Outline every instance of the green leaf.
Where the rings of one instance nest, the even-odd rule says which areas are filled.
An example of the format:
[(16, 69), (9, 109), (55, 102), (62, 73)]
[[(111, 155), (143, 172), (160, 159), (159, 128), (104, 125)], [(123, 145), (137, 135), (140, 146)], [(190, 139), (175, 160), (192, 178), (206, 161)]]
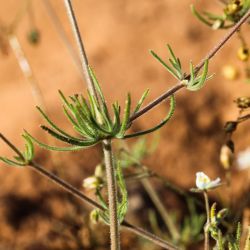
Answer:
[(170, 98), (170, 108), (169, 112), (165, 118), (164, 117), (163, 121), (156, 126), (150, 129), (143, 131), (127, 135), (124, 136), (124, 139), (135, 137), (143, 135), (154, 132), (155, 131), (159, 129), (165, 125), (171, 118), (174, 112), (175, 108), (175, 99), (173, 94)]
[(202, 75), (195, 77), (195, 70), (191, 62), (190, 65), (190, 79), (187, 84), (187, 89), (191, 91), (197, 91), (201, 89), (204, 85), (207, 80), (211, 78), (209, 77), (207, 77), (208, 71), (208, 66), (209, 62), (207, 59), (204, 64)]
[(121, 166), (119, 160), (117, 163), (117, 182), (121, 196), (121, 200), (122, 201), (118, 202), (118, 219), (121, 224), (124, 219), (128, 209), (128, 196), (126, 186), (123, 175)]
[(65, 132), (55, 125), (49, 118), (41, 108), (37, 106), (36, 108), (37, 108), (40, 113), (41, 113), (44, 118), (51, 126), (53, 128), (61, 134), (74, 140), (76, 140), (78, 139), (74, 137)]
[(27, 164), (20, 161), (21, 162), (14, 161), (4, 157), (0, 157), (0, 160), (7, 164), (8, 165), (16, 167), (22, 167), (27, 165)]
[(148, 89), (145, 91), (144, 92), (142, 96), (138, 102), (134, 110), (133, 114), (137, 113), (140, 109), (144, 101), (148, 95), (149, 91), (149, 89)]
[(213, 23), (211, 23), (205, 18), (195, 9), (194, 5), (189, 6), (191, 7), (191, 11), (193, 15), (199, 19), (200, 21), (209, 26), (212, 27)]
[(125, 133), (126, 132), (129, 121), (130, 116), (131, 102), (131, 97), (129, 93), (128, 92), (127, 99), (125, 105), (124, 114), (120, 130), (119, 132), (116, 136), (116, 138), (123, 138)]
[(96, 144), (97, 142), (89, 140), (87, 140), (85, 141), (85, 145), (79, 146), (65, 147), (61, 147), (51, 146), (41, 142), (35, 138), (30, 134), (26, 131), (25, 132), (25, 133), (32, 141), (36, 143), (41, 147), (48, 150), (57, 151), (76, 151), (85, 148), (89, 147)]
[(176, 78), (179, 80), (182, 80), (179, 78), (179, 74), (175, 72), (175, 70), (173, 69), (160, 58), (154, 51), (150, 50), (150, 53), (164, 66), (170, 74), (171, 74)]

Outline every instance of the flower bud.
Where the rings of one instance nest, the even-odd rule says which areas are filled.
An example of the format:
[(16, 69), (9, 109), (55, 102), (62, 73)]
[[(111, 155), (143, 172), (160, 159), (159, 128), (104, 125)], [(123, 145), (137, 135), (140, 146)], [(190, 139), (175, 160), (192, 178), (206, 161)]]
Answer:
[(96, 189), (101, 187), (103, 183), (102, 179), (98, 177), (94, 176), (90, 176), (83, 180), (83, 187), (87, 189)]
[(249, 108), (250, 106), (250, 97), (240, 97), (235, 100), (235, 101), (238, 107), (238, 108), (243, 109)]
[(224, 23), (225, 22), (219, 19), (218, 19), (213, 23), (212, 28), (214, 30), (221, 29), (219, 28), (223, 27)]
[(210, 214), (211, 224), (214, 225), (216, 225), (217, 222), (216, 217), (216, 203), (213, 203), (212, 207), (211, 205)]
[(89, 216), (90, 216), (90, 220), (93, 224), (97, 224), (99, 221), (100, 217), (99, 213), (97, 209), (93, 209), (95, 210), (92, 210)]
[(242, 61), (247, 61), (249, 58), (249, 49), (245, 47), (240, 47), (238, 50), (237, 54), (238, 58)]
[(103, 164), (98, 164), (95, 169), (95, 173), (93, 174), (97, 177), (102, 178), (105, 176), (105, 168)]
[(228, 209), (226, 208), (222, 209), (217, 213), (217, 219), (220, 220), (224, 219), (227, 215), (228, 213)]
[(224, 10), (225, 14), (228, 15), (232, 15), (236, 14), (240, 9), (241, 11), (242, 5), (240, 0), (234, 0), (232, 1), (228, 4)]
[[(227, 170), (232, 166), (234, 155), (233, 150), (233, 146), (232, 147), (229, 146), (229, 144), (226, 144), (221, 147), (220, 156), (220, 162), (224, 169)], [(233, 141), (230, 141), (232, 144), (233, 145)]]

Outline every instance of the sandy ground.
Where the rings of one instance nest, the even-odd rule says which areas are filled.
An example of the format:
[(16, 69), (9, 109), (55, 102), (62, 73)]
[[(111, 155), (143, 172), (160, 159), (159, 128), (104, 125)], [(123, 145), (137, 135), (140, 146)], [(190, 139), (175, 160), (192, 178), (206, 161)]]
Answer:
[[(226, 31), (211, 31), (192, 16), (189, 7), (192, 1), (159, 0), (151, 1), (147, 0), (127, 1), (119, 0), (105, 1), (75, 0), (74, 4), (90, 63), (95, 70), (109, 103), (118, 100), (124, 103), (127, 91), (131, 93), (134, 104), (145, 89), (149, 88), (151, 92), (146, 103), (158, 96), (174, 84), (175, 80), (152, 57), (148, 52), (150, 48), (163, 57), (168, 57), (165, 44), (169, 43), (183, 62), (186, 70), (191, 59), (196, 64), (210, 50)], [(242, 77), (237, 81), (227, 81), (221, 75), (221, 67), (226, 64), (241, 66), (235, 55), (239, 42), (234, 37), (217, 56), (211, 61), (210, 72), (216, 74), (199, 93), (193, 93), (182, 90), (177, 95), (177, 108), (174, 118), (161, 132), (159, 150), (147, 161), (152, 169), (177, 184), (187, 189), (193, 186), (196, 172), (201, 170), (213, 177), (224, 176), (219, 164), (219, 150), (224, 141), (223, 124), (237, 115), (237, 110), (232, 101), (238, 96), (249, 95), (249, 86)], [(66, 225), (70, 225), (79, 238), (88, 233), (83, 230), (76, 230), (78, 225), (70, 224), (78, 218), (80, 226), (84, 222), (81, 214), (83, 209), (76, 201), (68, 202), (69, 196), (60, 191), (28, 169), (11, 169), (1, 164), (0, 178), (1, 186), (0, 194), (1, 210), (0, 249), (62, 249), (64, 242), (53, 247), (50, 242), (63, 241), (58, 233)], [(26, 14), (19, 24), (15, 34), (16, 34), (31, 65), (44, 97), (47, 109), (54, 120), (65, 128), (70, 127), (64, 118), (57, 90), (60, 89), (67, 94), (87, 92), (81, 74), (60, 37), (42, 1), (34, 0), (33, 7), (35, 23), (41, 34), (41, 42), (33, 47), (27, 40), (30, 23)], [(39, 115), (35, 108), (36, 103), (31, 93), (31, 87), (21, 72), (12, 50), (7, 46), (7, 54), (0, 54), (0, 96), (1, 116), (0, 131), (18, 145), (22, 145), (21, 134), (24, 128), (41, 138), (45, 137), (38, 126), (41, 122)], [(56, 168), (56, 172), (80, 188), (82, 178), (92, 173), (92, 169), (101, 159), (98, 148), (79, 153), (56, 154), (56, 160), (61, 166)], [(165, 115), (167, 106), (163, 104), (135, 122), (133, 130), (138, 130), (151, 127)], [(8, 2), (0, 0), (0, 15), (1, 25), (8, 25), (22, 5), (21, 1), (9, 0)], [(53, 5), (70, 41), (75, 46), (62, 1), (52, 0)], [(242, 126), (235, 136), (236, 152), (246, 148), (250, 137), (248, 124)], [(235, 171), (233, 178), (235, 199), (239, 197), (245, 184), (246, 172)], [(55, 169), (45, 156), (45, 152), (37, 148), (37, 160), (49, 168)], [(219, 9), (213, 1), (197, 1), (197, 6), (211, 10)], [(78, 217), (65, 219), (64, 202), (68, 213)], [(8, 149), (1, 145), (0, 154), (9, 154)], [(33, 215), (22, 216), (27, 206)], [(73, 244), (66, 249), (79, 249)], [(18, 213), (23, 218), (18, 225)], [(30, 238), (37, 240), (30, 243)]]

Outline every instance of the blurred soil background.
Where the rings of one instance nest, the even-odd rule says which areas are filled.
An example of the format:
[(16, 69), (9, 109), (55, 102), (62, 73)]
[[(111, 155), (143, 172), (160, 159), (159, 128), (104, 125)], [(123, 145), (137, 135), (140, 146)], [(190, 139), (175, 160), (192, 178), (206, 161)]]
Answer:
[[(150, 88), (150, 94), (146, 102), (151, 101), (173, 85), (175, 81), (149, 53), (149, 48), (165, 58), (169, 55), (165, 45), (170, 44), (187, 69), (190, 59), (196, 64), (217, 42), (226, 31), (212, 31), (192, 16), (189, 5), (195, 3), (197, 8), (220, 12), (220, 6), (216, 1), (136, 0), (112, 0), (108, 1), (74, 0), (73, 2), (91, 66), (94, 68), (109, 103), (117, 101), (124, 103), (128, 90), (132, 96), (132, 100), (138, 100), (145, 89)], [(216, 74), (201, 91), (193, 93), (183, 90), (176, 95), (177, 105), (175, 115), (169, 124), (161, 130), (159, 148), (146, 162), (150, 168), (173, 183), (187, 190), (195, 185), (195, 172), (203, 171), (212, 177), (224, 177), (224, 173), (219, 163), (220, 146), (225, 142), (223, 127), (225, 122), (236, 118), (238, 112), (233, 100), (240, 96), (250, 96), (249, 85), (245, 81), (241, 63), (236, 59), (236, 52), (241, 43), (234, 37), (218, 54), (210, 63), (210, 72)], [(30, 169), (10, 168), (0, 162), (0, 250), (87, 249), (108, 249), (109, 239), (107, 227), (90, 225), (88, 217), (90, 209)], [(81, 74), (60, 37), (48, 13), (43, 0), (32, 0), (32, 7), (35, 27), (39, 30), (41, 37), (39, 44), (33, 45), (28, 42), (27, 35), (32, 26), (27, 13), (21, 20), (15, 33), (29, 61), (42, 92), (51, 118), (70, 132), (69, 124), (63, 114), (58, 93), (58, 88), (68, 95), (87, 92)], [(40, 139), (47, 140), (39, 127), (42, 121), (35, 107), (36, 103), (32, 96), (30, 83), (24, 78), (14, 54), (7, 41), (1, 38), (5, 45), (4, 53), (0, 53), (0, 100), (1, 114), (0, 131), (19, 147), (23, 147), (21, 135), (24, 128)], [(82, 180), (93, 173), (95, 167), (102, 159), (100, 147), (73, 153), (48, 153), (36, 147), (36, 158), (39, 163), (81, 189)], [(220, 198), (224, 203), (231, 199), (234, 203), (243, 202), (242, 194), (248, 180), (247, 173), (234, 169), (232, 179), (232, 190), (222, 188), (218, 195), (212, 194), (215, 200)], [(26, 1), (8, 0), (0, 0), (0, 25), (5, 28), (11, 23)], [(153, 126), (164, 116), (168, 108), (166, 102), (136, 121), (131, 130), (137, 131)], [(137, 217), (131, 214), (142, 214), (145, 207), (150, 206), (148, 199), (138, 199), (140, 187), (133, 188), (130, 183), (130, 195), (135, 204), (128, 216), (137, 224), (151, 229), (141, 216)], [(123, 249), (157, 249), (131, 234), (122, 232)], [(51, 2), (74, 48), (74, 41), (62, 0), (53, 0)], [(242, 125), (235, 135), (236, 153), (248, 147), (250, 142), (249, 124)], [(165, 205), (172, 211), (178, 213), (180, 202), (158, 183), (155, 183)], [(225, 64), (235, 65), (241, 72), (241, 77), (235, 81), (224, 80), (220, 72)], [(1, 142), (0, 155), (12, 155), (8, 148)], [(94, 197), (90, 191), (86, 193)], [(151, 136), (148, 141), (150, 145)]]

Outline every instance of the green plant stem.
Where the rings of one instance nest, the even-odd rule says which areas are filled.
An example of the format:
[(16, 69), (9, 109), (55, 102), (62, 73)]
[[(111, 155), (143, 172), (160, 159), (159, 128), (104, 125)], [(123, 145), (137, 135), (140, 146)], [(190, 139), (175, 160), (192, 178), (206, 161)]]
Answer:
[(147, 192), (160, 214), (163, 219), (165, 224), (169, 231), (171, 236), (174, 241), (175, 242), (179, 242), (177, 241), (181, 238), (180, 237), (179, 233), (170, 215), (162, 203), (157, 193), (148, 179), (145, 178), (140, 180), (144, 188)]
[[(228, 32), (211, 50), (207, 54), (197, 65), (195, 68), (195, 73), (199, 73), (198, 72), (204, 65), (206, 61), (212, 59), (217, 53), (230, 39), (234, 34), (238, 31), (242, 24), (246, 22), (250, 16), (250, 9)], [(181, 82), (178, 82), (178, 83), (164, 93), (160, 96), (147, 105), (142, 109), (138, 112), (134, 114), (130, 117), (130, 122), (131, 122), (143, 115), (169, 97), (181, 89), (186, 86), (186, 85)], [(190, 78), (190, 74), (184, 74), (185, 76), (184, 80), (188, 80)]]
[(207, 220), (205, 225), (204, 228), (204, 237), (205, 239), (204, 244), (204, 248), (205, 250), (209, 250), (209, 234), (210, 218), (210, 211), (208, 195), (206, 190), (204, 191), (203, 192), (204, 197), (206, 212)]
[[(119, 219), (118, 221), (117, 206), (117, 192), (116, 175), (113, 158), (112, 148), (111, 144), (111, 140), (103, 140), (102, 146), (103, 144), (104, 158), (107, 178), (108, 194), (109, 205), (110, 225), (111, 250), (119, 250), (120, 248)], [(98, 96), (91, 77), (89, 72), (89, 68), (88, 59), (85, 51), (84, 46), (80, 32), (78, 26), (75, 14), (72, 5), (71, 0), (64, 0), (65, 5), (67, 12), (71, 25), (72, 30), (74, 34), (76, 42), (78, 46), (82, 68), (86, 81), (89, 90), (91, 94), (93, 94), (98, 101)]]

